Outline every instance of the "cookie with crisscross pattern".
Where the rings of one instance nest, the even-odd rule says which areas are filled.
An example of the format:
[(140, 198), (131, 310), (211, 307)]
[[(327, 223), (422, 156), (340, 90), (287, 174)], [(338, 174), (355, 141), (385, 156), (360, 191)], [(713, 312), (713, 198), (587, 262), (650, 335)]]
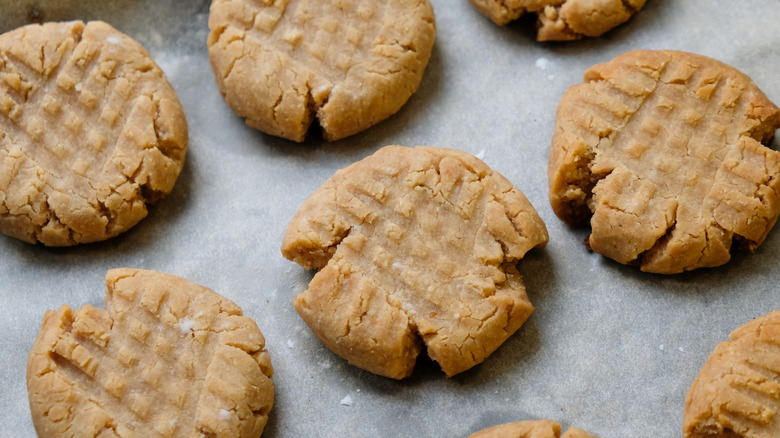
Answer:
[(320, 268), (307, 289), (293, 301), (298, 312), (324, 344), (354, 365), (380, 375), (401, 379), (411, 374), (417, 357), (424, 348), (448, 376), (460, 373), (483, 361), (523, 324), (533, 310), (516, 265), (531, 248), (544, 246), (548, 239), (546, 227), (526, 197), (505, 178), (478, 159), (463, 152), (444, 148), (387, 146), (367, 158), (337, 172), (303, 203), (288, 227), (282, 246), (284, 256), (308, 268)]
[(80, 431), (78, 436), (121, 437), (140, 436), (173, 437), (205, 436), (230, 438), (259, 436), (265, 425), (274, 400), (273, 371), (263, 336), (253, 320), (245, 316), (236, 304), (206, 288), (170, 274), (134, 269), (115, 269), (107, 272), (105, 310), (86, 305), (73, 312), (67, 304), (55, 311), (47, 311), (42, 326), (29, 354), (27, 366), (27, 387), (33, 422), (39, 435), (53, 438), (73, 436), (73, 431)]
[(769, 143), (780, 124), (780, 111), (746, 75), (729, 66), (710, 58), (685, 52), (637, 50), (624, 54), (607, 63), (597, 65), (585, 72), (585, 83), (572, 86), (566, 91), (559, 104), (549, 163), (549, 196), (554, 211), (564, 221), (572, 225), (589, 223), (592, 229), (588, 244), (593, 250), (624, 264), (636, 264), (645, 272), (672, 273), (721, 265), (729, 260), (732, 247), (758, 248), (772, 228), (780, 211), (780, 153), (763, 145)]
[(417, 89), (430, 56), (435, 34), (433, 10), (428, 0), (363, 1), (355, 0), (214, 0), (210, 8), (208, 50), (217, 84), (227, 104), (251, 126), (266, 133), (301, 142), (316, 118), (325, 139), (333, 141), (359, 132), (396, 113)]
[(601, 35), (618, 25), (627, 21), (630, 17), (644, 6), (646, 0), (470, 0), (475, 8), (499, 25), (504, 25), (511, 21), (515, 20), (525, 13), (536, 13), (538, 17), (538, 27), (537, 40), (542, 41), (562, 41), (579, 39), (585, 36), (592, 37)]
[(76, 22), (24, 26), (0, 36), (0, 232), (32, 243), (39, 242), (52, 246), (64, 246), (104, 240), (126, 231), (147, 215), (147, 205), (170, 193), (182, 168), (187, 145), (187, 127), (184, 113), (176, 95), (164, 75), (140, 44), (103, 22)]

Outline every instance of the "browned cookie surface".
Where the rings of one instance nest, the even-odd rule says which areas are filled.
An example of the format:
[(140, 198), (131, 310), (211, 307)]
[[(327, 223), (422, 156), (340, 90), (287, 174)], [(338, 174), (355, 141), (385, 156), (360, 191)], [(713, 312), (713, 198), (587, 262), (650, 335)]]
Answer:
[(157, 200), (171, 191), (182, 167), (187, 145), (187, 127), (184, 113), (173, 90), (162, 72), (138, 43), (103, 22), (70, 22), (25, 26), (0, 36), (0, 232), (33, 243), (38, 241), (50, 246), (64, 246), (107, 239), (127, 230), (147, 215), (146, 204)]
[(774, 311), (740, 327), (730, 334), (729, 340), (718, 345), (700, 371), (686, 395), (683, 425), (683, 438), (775, 438), (780, 436), (780, 340), (780, 311)]
[(435, 34), (433, 10), (428, 0), (404, 0), (373, 2), (350, 0), (276, 0), (270, 1), (214, 0), (210, 10), (208, 49), (217, 84), (228, 105), (251, 126), (264, 132), (300, 142), (316, 117), (326, 139), (335, 140), (357, 133), (394, 114), (417, 89), (430, 56)]
[(597, 438), (577, 428), (570, 428), (561, 436), (561, 425), (556, 422), (548, 420), (538, 420), (536, 421), (525, 421), (503, 424), (491, 427), (472, 434), (467, 438)]
[(780, 154), (762, 145), (770, 140), (780, 125), (780, 112), (748, 77), (731, 67), (707, 57), (676, 51), (633, 51), (591, 68), (585, 74), (585, 83), (571, 86), (560, 100), (549, 163), (550, 202), (559, 218), (571, 225), (591, 223), (592, 231), (588, 241), (593, 250), (619, 262), (639, 265), (642, 270), (659, 273), (675, 273), (702, 267), (718, 266), (729, 261), (732, 246), (755, 248), (759, 246), (776, 221), (780, 206), (777, 195), (780, 185)]
[(295, 307), (314, 332), (327, 346), (354, 365), (387, 377), (402, 378), (411, 374), (417, 357), (423, 347), (450, 377), (481, 362), (522, 325), (533, 309), (515, 265), (532, 247), (543, 247), (548, 240), (546, 227), (524, 195), (505, 178), (471, 155), (446, 148), (388, 146), (363, 160), (337, 172), (304, 202), (289, 225), (282, 247), (283, 255), (307, 268), (320, 268), (307, 289), (294, 300)]
[(503, 25), (518, 18), (526, 12), (537, 13), (539, 18), (537, 39), (541, 41), (555, 40), (560, 41), (580, 39), (584, 36), (592, 37), (601, 35), (618, 25), (624, 23), (636, 12), (644, 6), (645, 0), (470, 0), (475, 8), (499, 25)]
[(274, 400), (273, 372), (263, 337), (253, 320), (244, 316), (237, 305), (206, 288), (172, 275), (133, 269), (115, 269), (107, 272), (105, 310), (86, 305), (73, 313), (68, 305), (46, 313), (39, 333), (28, 356), (27, 373), (28, 396), (34, 424), (39, 436), (51, 438), (76, 436), (123, 437), (257, 437), (263, 430)]

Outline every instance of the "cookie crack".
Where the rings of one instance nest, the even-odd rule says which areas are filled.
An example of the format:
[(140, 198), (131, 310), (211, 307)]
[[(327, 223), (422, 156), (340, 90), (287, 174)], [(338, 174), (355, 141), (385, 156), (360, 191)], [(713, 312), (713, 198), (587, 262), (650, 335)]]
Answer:
[[(46, 64), (45, 47), (45, 43), (41, 45), (40, 52), (40, 57), (42, 69), (42, 74), (46, 74)], [(27, 99), (27, 97), (25, 93), (25, 102)]]
[(11, 53), (5, 52), (2, 57), (3, 65), (1, 65), (3, 71), (10, 71), (20, 77), (20, 84), (19, 91), (11, 87), (4, 81), (0, 82), (7, 95), (11, 96), (15, 95), (21, 98), (21, 103), (12, 97), (12, 100), (15, 105), (10, 108), (6, 113), (5, 109), (1, 114), (11, 120), (13, 124), (18, 124), (18, 114), (16, 110), (22, 105), (28, 103), (30, 93), (34, 93), (35, 84), (30, 83), (27, 78), (36, 75), (35, 69), (30, 67), (20, 59)]
[(67, 240), (68, 244), (75, 244), (74, 233), (71, 227), (64, 224), (53, 209), (49, 206), (48, 199), (48, 193), (43, 192), (44, 199), (41, 205), (41, 210), (46, 214), (46, 220), (44, 223), (36, 225), (33, 232), (36, 239), (40, 241), (43, 236), (43, 229), (47, 227), (51, 224), (57, 224), (63, 227), (68, 232)]
[(154, 91), (148, 96), (154, 105), (155, 113), (152, 120), (153, 124), (153, 128), (155, 135), (155, 142), (153, 148), (158, 150), (167, 158), (180, 162), (183, 158), (183, 151), (176, 142), (170, 139), (167, 134), (174, 135), (174, 133), (170, 133), (164, 132), (162, 120), (163, 116), (161, 112), (162, 102), (166, 97), (160, 95), (158, 91)]
[(243, 35), (237, 36), (232, 40), (226, 42), (225, 45), (228, 45), (236, 41), (242, 41), (243, 49), (240, 55), (234, 58), (231, 58), (225, 71), (222, 76), (223, 80), (226, 80), (231, 74), (233, 70), (236, 63), (245, 57), (250, 55), (249, 54), (246, 49), (245, 35), (241, 34)]
[(628, 13), (632, 15), (638, 11), (638, 9), (633, 6), (630, 1), (631, 0), (621, 0), (621, 2), (624, 8)]
[(669, 222), (663, 235), (657, 238), (655, 242), (651, 247), (639, 254), (637, 256), (633, 261), (629, 261), (629, 264), (636, 264), (640, 266), (645, 264), (647, 260), (644, 260), (651, 254), (657, 253), (659, 252), (664, 253), (670, 242), (674, 237), (674, 233), (677, 227), (677, 217), (680, 206), (678, 205), (673, 211), (673, 217)]

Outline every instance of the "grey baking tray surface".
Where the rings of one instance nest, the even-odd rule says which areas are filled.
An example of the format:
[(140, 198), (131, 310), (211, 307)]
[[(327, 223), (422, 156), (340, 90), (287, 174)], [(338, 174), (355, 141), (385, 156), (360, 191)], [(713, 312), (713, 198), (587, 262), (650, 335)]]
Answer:
[[(152, 207), (149, 216), (129, 232), (105, 242), (62, 249), (35, 246), (0, 235), (0, 334), (1, 423), (4, 436), (34, 437), (25, 388), (25, 360), (46, 309), (91, 304), (102, 308), (105, 272), (112, 267), (138, 267), (176, 274), (211, 288), (239, 304), (264, 332), (275, 369), (276, 401), (264, 437), (460, 437), (498, 423), (531, 419), (551, 419), (586, 430), (601, 437), (679, 437), (685, 393), (712, 349), (737, 326), (780, 307), (780, 230), (775, 230), (755, 253), (737, 253), (727, 266), (671, 276), (650, 275), (587, 252), (581, 243), (589, 230), (565, 227), (554, 215), (547, 200), (547, 161), (558, 101), (568, 86), (580, 82), (587, 67), (633, 49), (680, 49), (713, 57), (744, 71), (776, 104), (780, 101), (780, 1), (651, 0), (631, 21), (600, 38), (564, 43), (536, 43), (530, 19), (500, 28), (474, 10), (466, 0), (432, 0), (437, 22), (436, 44), (419, 90), (399, 113), (365, 132), (332, 144), (314, 138), (300, 145), (251, 130), (224, 104), (213, 79), (206, 50), (208, 0), (59, 0), (0, 0), (0, 31), (4, 32), (39, 18), (48, 21), (103, 19), (143, 44), (165, 72), (179, 96), (189, 120), (190, 142), (185, 168), (172, 194)], [(536, 310), (527, 323), (483, 364), (448, 380), (430, 360), (421, 360), (413, 377), (398, 382), (355, 369), (321, 345), (294, 311), (290, 300), (305, 288), (312, 274), (281, 257), (279, 249), (286, 226), (301, 202), (336, 170), (352, 163), (389, 144), (442, 146), (461, 149), (479, 156), (525, 192), (548, 226), (551, 241), (545, 250), (534, 250), (518, 265)]]

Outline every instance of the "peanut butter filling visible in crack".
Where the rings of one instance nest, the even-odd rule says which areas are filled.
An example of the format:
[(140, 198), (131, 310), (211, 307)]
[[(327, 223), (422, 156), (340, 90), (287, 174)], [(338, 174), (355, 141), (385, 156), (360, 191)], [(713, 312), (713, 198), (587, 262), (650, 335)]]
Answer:
[(774, 224), (780, 211), (780, 153), (762, 145), (770, 142), (780, 124), (780, 110), (743, 74), (731, 67), (706, 57), (676, 51), (633, 51), (591, 68), (585, 74), (585, 83), (572, 86), (564, 95), (559, 105), (549, 164), (550, 201), (557, 216), (570, 225), (590, 224), (593, 229), (588, 241), (592, 250), (625, 264), (636, 264), (644, 271), (667, 274), (721, 265), (729, 261), (732, 246), (755, 249), (762, 243)]
[(592, 37), (598, 36), (627, 21), (635, 13), (644, 6), (646, 0), (469, 0), (476, 9), (499, 25), (504, 25), (518, 18), (527, 12), (535, 13), (539, 16), (537, 39), (541, 41), (563, 41), (580, 39), (585, 36)]
[(77, 22), (25, 26), (0, 36), (0, 232), (32, 243), (39, 242), (52, 246), (65, 246), (108, 239), (127, 230), (147, 215), (146, 203), (154, 202), (171, 191), (182, 167), (187, 145), (187, 124), (181, 105), (164, 75), (138, 43), (102, 22)]
[(780, 342), (780, 311), (774, 311), (740, 327), (730, 334), (729, 341), (718, 344), (694, 381), (686, 396), (683, 423), (683, 438), (775, 438), (780, 436)]
[(423, 346), (449, 377), (479, 364), (521, 326), (533, 309), (515, 265), (532, 247), (544, 247), (548, 239), (546, 227), (524, 195), (505, 178), (474, 157), (462, 152), (443, 148), (387, 146), (367, 158), (337, 172), (304, 202), (288, 226), (281, 253), (308, 269), (320, 269), (304, 292), (293, 301), (297, 311), (324, 344), (354, 365), (380, 375), (399, 379), (410, 375)]
[(417, 89), (430, 56), (435, 36), (434, 13), (428, 0), (400, 0), (373, 2), (353, 0), (214, 0), (210, 8), (208, 50), (217, 84), (228, 105), (252, 127), (269, 134), (301, 142), (316, 117), (326, 140), (333, 141), (359, 132), (396, 113)]
[(574, 427), (569, 428), (566, 432), (561, 435), (561, 425), (556, 422), (548, 420), (537, 420), (535, 421), (523, 421), (503, 424), (491, 427), (472, 434), (467, 438), (598, 438), (594, 436)]
[(47, 311), (40, 331), (28, 356), (27, 385), (33, 423), (39, 436), (50, 438), (79, 436), (102, 437), (183, 437), (256, 438), (262, 433), (274, 400), (273, 371), (263, 336), (252, 319), (244, 316), (237, 305), (209, 289), (172, 275), (133, 269), (113, 269), (106, 274), (107, 293), (104, 310), (87, 305), (73, 312), (67, 304), (56, 311)]

